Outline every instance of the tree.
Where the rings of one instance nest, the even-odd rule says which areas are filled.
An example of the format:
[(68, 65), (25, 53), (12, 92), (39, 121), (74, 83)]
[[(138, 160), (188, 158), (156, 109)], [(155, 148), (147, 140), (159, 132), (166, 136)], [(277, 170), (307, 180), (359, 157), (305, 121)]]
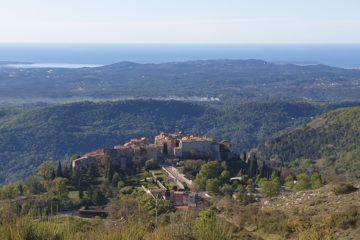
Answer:
[(273, 179), (269, 180), (265, 179), (261, 179), (259, 183), (260, 189), (260, 191), (263, 197), (270, 197), (278, 195), (280, 192), (280, 181), (278, 177), (274, 177)]
[(168, 154), (168, 146), (166, 142), (163, 144), (163, 153), (166, 157)]
[(54, 168), (51, 173), (51, 180), (54, 180), (56, 177), (55, 168)]
[(72, 180), (72, 184), (77, 187), (80, 188), (81, 180), (81, 175), (79, 171), (79, 169), (78, 171), (75, 167), (72, 171), (72, 175), (71, 180)]
[(38, 177), (34, 176), (30, 176), (25, 182), (25, 185), (29, 195), (36, 195), (41, 193), (45, 191), (43, 184), (41, 183), (41, 179)]
[(112, 182), (113, 177), (114, 173), (113, 165), (112, 165), (110, 161), (107, 162), (109, 162), (107, 170), (106, 177), (108, 181), (108, 182)]
[(252, 177), (256, 177), (257, 175), (258, 170), (258, 166), (257, 159), (255, 155), (253, 155), (249, 160), (249, 168), (248, 173), (249, 171), (249, 175), (252, 179)]
[(293, 188), (294, 184), (294, 176), (292, 174), (288, 175), (285, 179), (285, 186), (287, 186), (289, 188)]
[(65, 164), (65, 167), (63, 172), (62, 173), (63, 177), (64, 177), (69, 179), (71, 176), (71, 166), (70, 168), (68, 164)]
[(143, 195), (145, 196), (141, 199), (141, 204), (144, 209), (151, 215), (155, 216), (156, 214), (156, 209), (159, 216), (160, 215), (169, 212), (174, 211), (174, 207), (171, 201), (162, 199), (163, 198), (159, 198), (155, 200), (154, 198), (147, 195)]
[(295, 192), (296, 191), (300, 191), (304, 190), (309, 189), (311, 185), (310, 183), (310, 179), (308, 175), (304, 174), (299, 174), (297, 177), (297, 182), (294, 187)]
[(236, 190), (236, 199), (240, 200), (241, 202), (245, 202), (246, 194), (246, 189), (243, 185), (239, 185)]
[(99, 205), (104, 205), (106, 202), (105, 194), (99, 189), (97, 188), (96, 187), (92, 194), (91, 199), (91, 201), (94, 203), (92, 204)]
[(224, 184), (220, 189), (221, 192), (225, 195), (230, 195), (230, 197), (233, 193), (233, 189), (231, 185), (229, 184)]
[(235, 193), (236, 199), (237, 199), (243, 203), (246, 204), (250, 203), (255, 201), (255, 199), (252, 193), (249, 193), (246, 188), (242, 185), (239, 185), (236, 190), (236, 195)]
[(96, 165), (95, 164), (91, 164), (87, 171), (86, 175), (87, 175), (89, 182), (93, 181), (94, 178), (98, 177), (99, 173), (98, 175), (98, 169)]
[(84, 192), (82, 188), (79, 188), (78, 194), (79, 198), (79, 199), (83, 199), (84, 195)]
[(112, 184), (115, 188), (118, 184), (118, 183), (121, 179), (120, 175), (118, 174), (120, 173), (115, 172), (112, 179)]
[(131, 194), (134, 190), (132, 186), (126, 186), (120, 189), (120, 193), (126, 195)]
[(230, 171), (226, 170), (222, 171), (219, 177), (219, 178), (222, 183), (226, 183), (230, 181), (231, 175)]
[(201, 240), (223, 240), (230, 239), (230, 235), (228, 231), (225, 230), (222, 226), (217, 223), (216, 218), (214, 211), (210, 210), (205, 210), (201, 212), (200, 211), (199, 215), (195, 221), (193, 229), (196, 239)]
[(59, 160), (58, 165), (56, 171), (56, 177), (63, 177), (62, 168), (61, 162)]
[(57, 178), (53, 180), (54, 186), (54, 195), (57, 199), (62, 200), (68, 199), (68, 190), (66, 184), (67, 180), (64, 178)]
[(220, 182), (219, 180), (215, 178), (216, 179), (208, 179), (206, 182), (206, 191), (213, 193), (215, 193), (215, 194), (219, 192)]
[(55, 170), (52, 161), (45, 161), (47, 162), (43, 162), (39, 167), (37, 173), (37, 175), (42, 177), (46, 180), (52, 180), (54, 178), (55, 172)]
[(311, 185), (312, 189), (316, 189), (321, 187), (322, 185), (321, 175), (317, 172), (314, 172), (311, 176)]
[(260, 169), (260, 173), (259, 174), (261, 178), (264, 178), (269, 179), (270, 175), (271, 172), (269, 167), (267, 165), (265, 161), (264, 160)]
[(183, 171), (186, 175), (190, 175), (195, 177), (201, 169), (201, 167), (204, 163), (205, 165), (205, 161), (201, 160), (187, 160), (183, 161), (183, 163), (184, 166)]
[(146, 171), (147, 171), (157, 168), (158, 164), (157, 166), (157, 161), (154, 159), (150, 159), (145, 162), (145, 167)]
[(24, 183), (23, 182), (19, 182), (17, 185), (17, 188), (19, 192), (20, 196), (23, 196), (25, 190)]
[(197, 187), (197, 188), (202, 190), (205, 189), (207, 181), (207, 180), (211, 179), (218, 178), (222, 170), (221, 166), (220, 166), (219, 162), (215, 161), (211, 161), (207, 163), (202, 165), (201, 168), (201, 169), (197, 175), (195, 180), (195, 184)]
[(15, 185), (9, 184), (11, 185), (6, 185), (3, 187), (2, 188), (0, 192), (0, 198), (5, 199), (11, 199), (17, 197), (19, 194), (17, 187)]

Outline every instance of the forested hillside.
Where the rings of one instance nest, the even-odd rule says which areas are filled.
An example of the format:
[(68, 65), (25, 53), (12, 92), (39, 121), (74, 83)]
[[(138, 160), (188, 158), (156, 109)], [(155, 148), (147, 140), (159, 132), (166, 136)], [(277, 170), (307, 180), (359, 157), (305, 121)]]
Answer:
[(303, 168), (307, 165), (308, 167), (312, 165), (320, 169), (324, 176), (331, 180), (337, 175), (360, 179), (360, 107), (353, 107), (336, 110), (325, 114), (311, 122), (307, 126), (290, 131), (267, 142), (259, 147), (256, 151), (261, 160), (266, 160), (272, 162), (272, 164), (280, 164), (282, 163), (289, 164), (295, 168)]
[(152, 141), (153, 137), (161, 131), (172, 132), (178, 129), (188, 133), (198, 133), (207, 135), (219, 140), (227, 139), (233, 142), (235, 150), (240, 152), (254, 147), (268, 139), (275, 133), (310, 121), (312, 117), (343, 105), (325, 105), (305, 103), (255, 103), (226, 106), (218, 104), (198, 104), (173, 101), (122, 101), (100, 103), (86, 102), (44, 107), (0, 109), (0, 182), (11, 181), (32, 174), (38, 165), (47, 160), (64, 160), (76, 153), (82, 154), (92, 150), (104, 147), (110, 147), (124, 142), (131, 138), (146, 136)]

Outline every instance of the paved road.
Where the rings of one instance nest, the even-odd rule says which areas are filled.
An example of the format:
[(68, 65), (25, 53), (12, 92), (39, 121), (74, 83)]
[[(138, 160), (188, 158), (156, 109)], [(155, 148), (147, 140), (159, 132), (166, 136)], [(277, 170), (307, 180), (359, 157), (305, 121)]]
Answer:
[(185, 184), (190, 188), (194, 187), (193, 186), (193, 184), (192, 180), (187, 179), (184, 174), (180, 173), (178, 169), (172, 166), (163, 166), (164, 170), (171, 174), (174, 177), (181, 182)]

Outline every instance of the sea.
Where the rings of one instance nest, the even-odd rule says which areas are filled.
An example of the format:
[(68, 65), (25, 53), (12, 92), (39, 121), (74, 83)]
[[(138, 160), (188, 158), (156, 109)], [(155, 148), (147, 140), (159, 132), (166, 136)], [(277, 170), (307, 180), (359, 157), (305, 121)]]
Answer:
[(2, 43), (0, 46), (0, 64), (4, 66), (4, 62), (11, 62), (5, 65), (12, 67), (49, 67), (70, 68), (93, 67), (116, 63), (123, 61), (129, 61), (139, 63), (153, 63), (176, 62), (195, 60), (224, 59), (258, 59), (280, 64), (294, 64), (305, 65), (322, 64), (336, 67), (347, 68), (355, 68), (360, 69), (360, 44), (43, 44), (39, 43), (33, 44), (8, 44)]

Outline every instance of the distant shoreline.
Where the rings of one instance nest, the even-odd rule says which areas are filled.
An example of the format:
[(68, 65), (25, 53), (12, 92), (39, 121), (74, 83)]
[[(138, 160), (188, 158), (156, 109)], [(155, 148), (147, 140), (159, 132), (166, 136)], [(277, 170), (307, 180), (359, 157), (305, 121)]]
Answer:
[[(92, 68), (101, 67), (105, 66), (119, 63), (126, 62), (127, 61), (123, 61), (109, 64), (93, 64), (71, 63), (54, 63), (56, 62), (42, 63), (22, 62), (4, 61), (0, 61), (0, 68), (14, 68), (18, 69), (23, 68), (23, 69), (38, 68), (50, 68), (48, 69), (55, 68), (71, 69), (88, 68)], [(278, 65), (285, 65), (290, 64), (300, 66), (307, 66), (322, 65), (319, 63), (314, 63), (298, 62), (289, 61), (285, 62), (269, 62)], [(345, 69), (350, 69), (359, 70), (360, 66), (358, 67), (339, 67)], [(204, 61), (202, 60), (190, 60), (186, 61), (179, 61), (181, 62), (200, 61)], [(145, 64), (147, 63), (142, 63), (134, 62), (134, 64)], [(242, 59), (230, 59), (233, 60), (244, 60)], [(219, 60), (217, 59), (210, 59), (210, 61), (213, 60)], [(175, 63), (173, 62), (165, 62), (168, 63)], [(154, 63), (157, 64), (162, 64), (160, 63)], [(226, 59), (221, 59), (224, 60), (228, 60)], [(326, 65), (329, 66), (331, 65)]]
[[(0, 43), (1, 60), (16, 63), (34, 63), (58, 65), (61, 64), (74, 64), (88, 66), (98, 65), (98, 66), (111, 64), (126, 61), (138, 63), (159, 63), (180, 62), (197, 60), (228, 59), (232, 60), (237, 59), (261, 59), (273, 63), (306, 65), (319, 64), (350, 69), (355, 68), (360, 68), (360, 44), (10, 44)], [(1, 61), (0, 65), (4, 65)]]
[(0, 64), (0, 67), (11, 68), (64, 68), (71, 69), (76, 68), (95, 67), (100, 67), (105, 65), (89, 64), (84, 64), (64, 63), (10, 63), (8, 64)]

